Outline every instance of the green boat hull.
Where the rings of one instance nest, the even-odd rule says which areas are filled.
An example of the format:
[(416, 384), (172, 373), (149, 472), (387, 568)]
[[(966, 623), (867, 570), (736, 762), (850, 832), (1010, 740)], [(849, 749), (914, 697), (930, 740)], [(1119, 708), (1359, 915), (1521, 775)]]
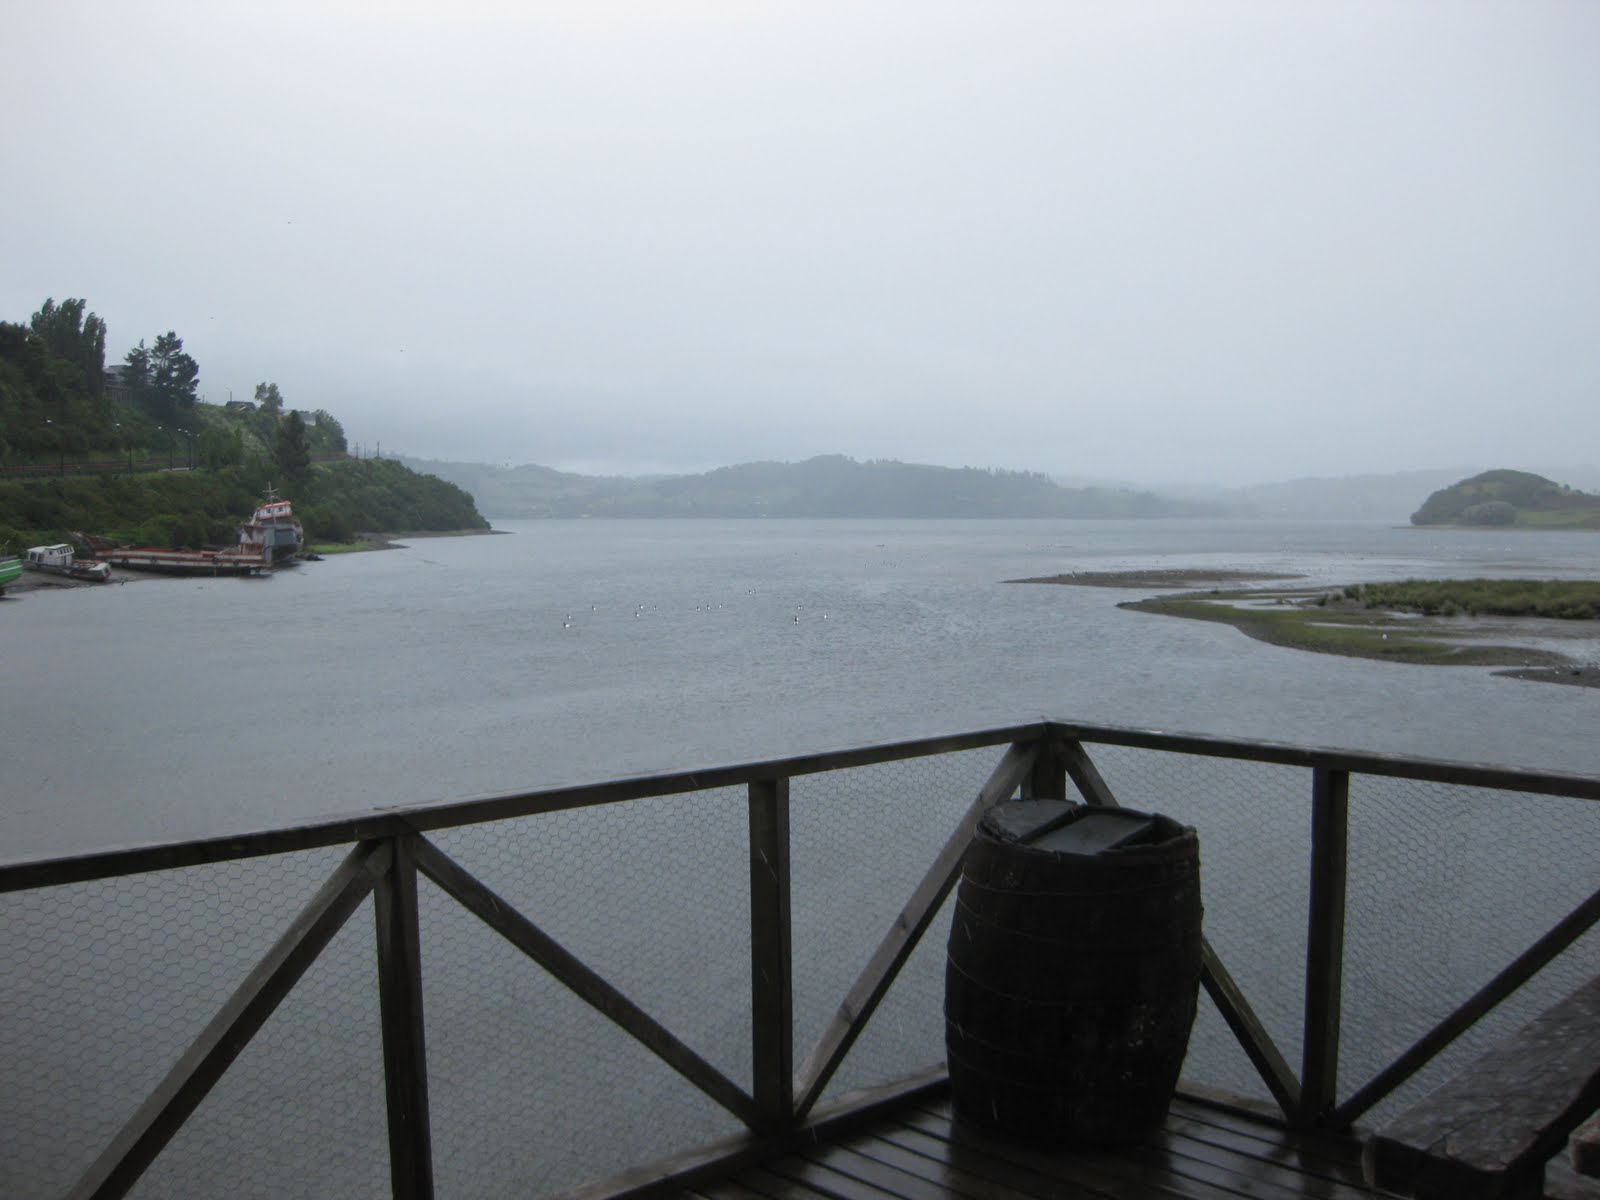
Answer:
[(19, 558), (0, 559), (0, 593), (4, 590), (5, 586), (16, 581), (22, 573), (22, 564)]

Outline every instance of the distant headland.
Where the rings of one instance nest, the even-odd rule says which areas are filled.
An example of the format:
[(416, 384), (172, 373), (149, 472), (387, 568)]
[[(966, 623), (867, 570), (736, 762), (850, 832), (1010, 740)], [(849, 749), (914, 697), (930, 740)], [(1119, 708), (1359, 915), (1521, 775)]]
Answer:
[(1600, 495), (1586, 493), (1529, 472), (1501, 469), (1481, 473), (1432, 493), (1410, 519), (1413, 525), (1505, 526), (1544, 529), (1600, 529)]

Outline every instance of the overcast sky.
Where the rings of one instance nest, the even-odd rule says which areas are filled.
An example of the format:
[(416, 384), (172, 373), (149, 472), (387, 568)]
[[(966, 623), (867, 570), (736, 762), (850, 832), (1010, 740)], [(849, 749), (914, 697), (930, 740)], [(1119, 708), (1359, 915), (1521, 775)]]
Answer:
[(1445, 0), (1053, 3), (379, 0), (168, 3), (127, 0), (10, 5), (0, 46), (0, 319), (25, 321), (46, 297), (80, 296), (109, 323), (109, 359), (171, 328), (183, 338), (213, 403), (275, 380), (292, 407), (330, 409), (356, 441), (408, 454), (634, 473), (828, 453), (1136, 480), (1244, 482), (1463, 464), (1521, 466), (1600, 459), (1600, 2)]

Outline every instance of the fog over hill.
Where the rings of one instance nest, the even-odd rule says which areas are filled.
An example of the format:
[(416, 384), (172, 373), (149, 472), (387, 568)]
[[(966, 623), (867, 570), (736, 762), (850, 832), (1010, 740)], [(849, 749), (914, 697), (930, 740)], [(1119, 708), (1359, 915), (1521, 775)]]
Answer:
[[(532, 464), (511, 466), (405, 458), (406, 465), (453, 482), (470, 492), (485, 516), (511, 519), (562, 516), (951, 516), (1180, 517), (1225, 516), (1313, 520), (1369, 520), (1405, 523), (1430, 494), (1480, 472), (1476, 465), (1336, 477), (1304, 478), (1240, 488), (1198, 485), (1150, 485), (1092, 477), (1047, 477), (1038, 473), (992, 469), (934, 467), (888, 460), (861, 463), (842, 455), (826, 455), (799, 462), (742, 463), (697, 474), (626, 477), (585, 475)], [(1540, 473), (1577, 488), (1591, 488), (1600, 468), (1543, 469)]]

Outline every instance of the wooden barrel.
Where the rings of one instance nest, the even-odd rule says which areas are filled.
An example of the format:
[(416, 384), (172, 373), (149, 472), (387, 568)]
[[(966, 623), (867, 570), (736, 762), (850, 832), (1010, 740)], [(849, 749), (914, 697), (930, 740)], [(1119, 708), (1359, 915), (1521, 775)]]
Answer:
[(945, 1004), (947, 1053), (953, 1108), (957, 1119), (1011, 1140), (1048, 1147), (1111, 1145), (1136, 1142), (1160, 1126), (1172, 1099), (1196, 1011), (1201, 958), (1201, 910), (1197, 837), (1194, 830), (1163, 816), (1047, 800), (1002, 803), (985, 814), (965, 858), (948, 947)]

